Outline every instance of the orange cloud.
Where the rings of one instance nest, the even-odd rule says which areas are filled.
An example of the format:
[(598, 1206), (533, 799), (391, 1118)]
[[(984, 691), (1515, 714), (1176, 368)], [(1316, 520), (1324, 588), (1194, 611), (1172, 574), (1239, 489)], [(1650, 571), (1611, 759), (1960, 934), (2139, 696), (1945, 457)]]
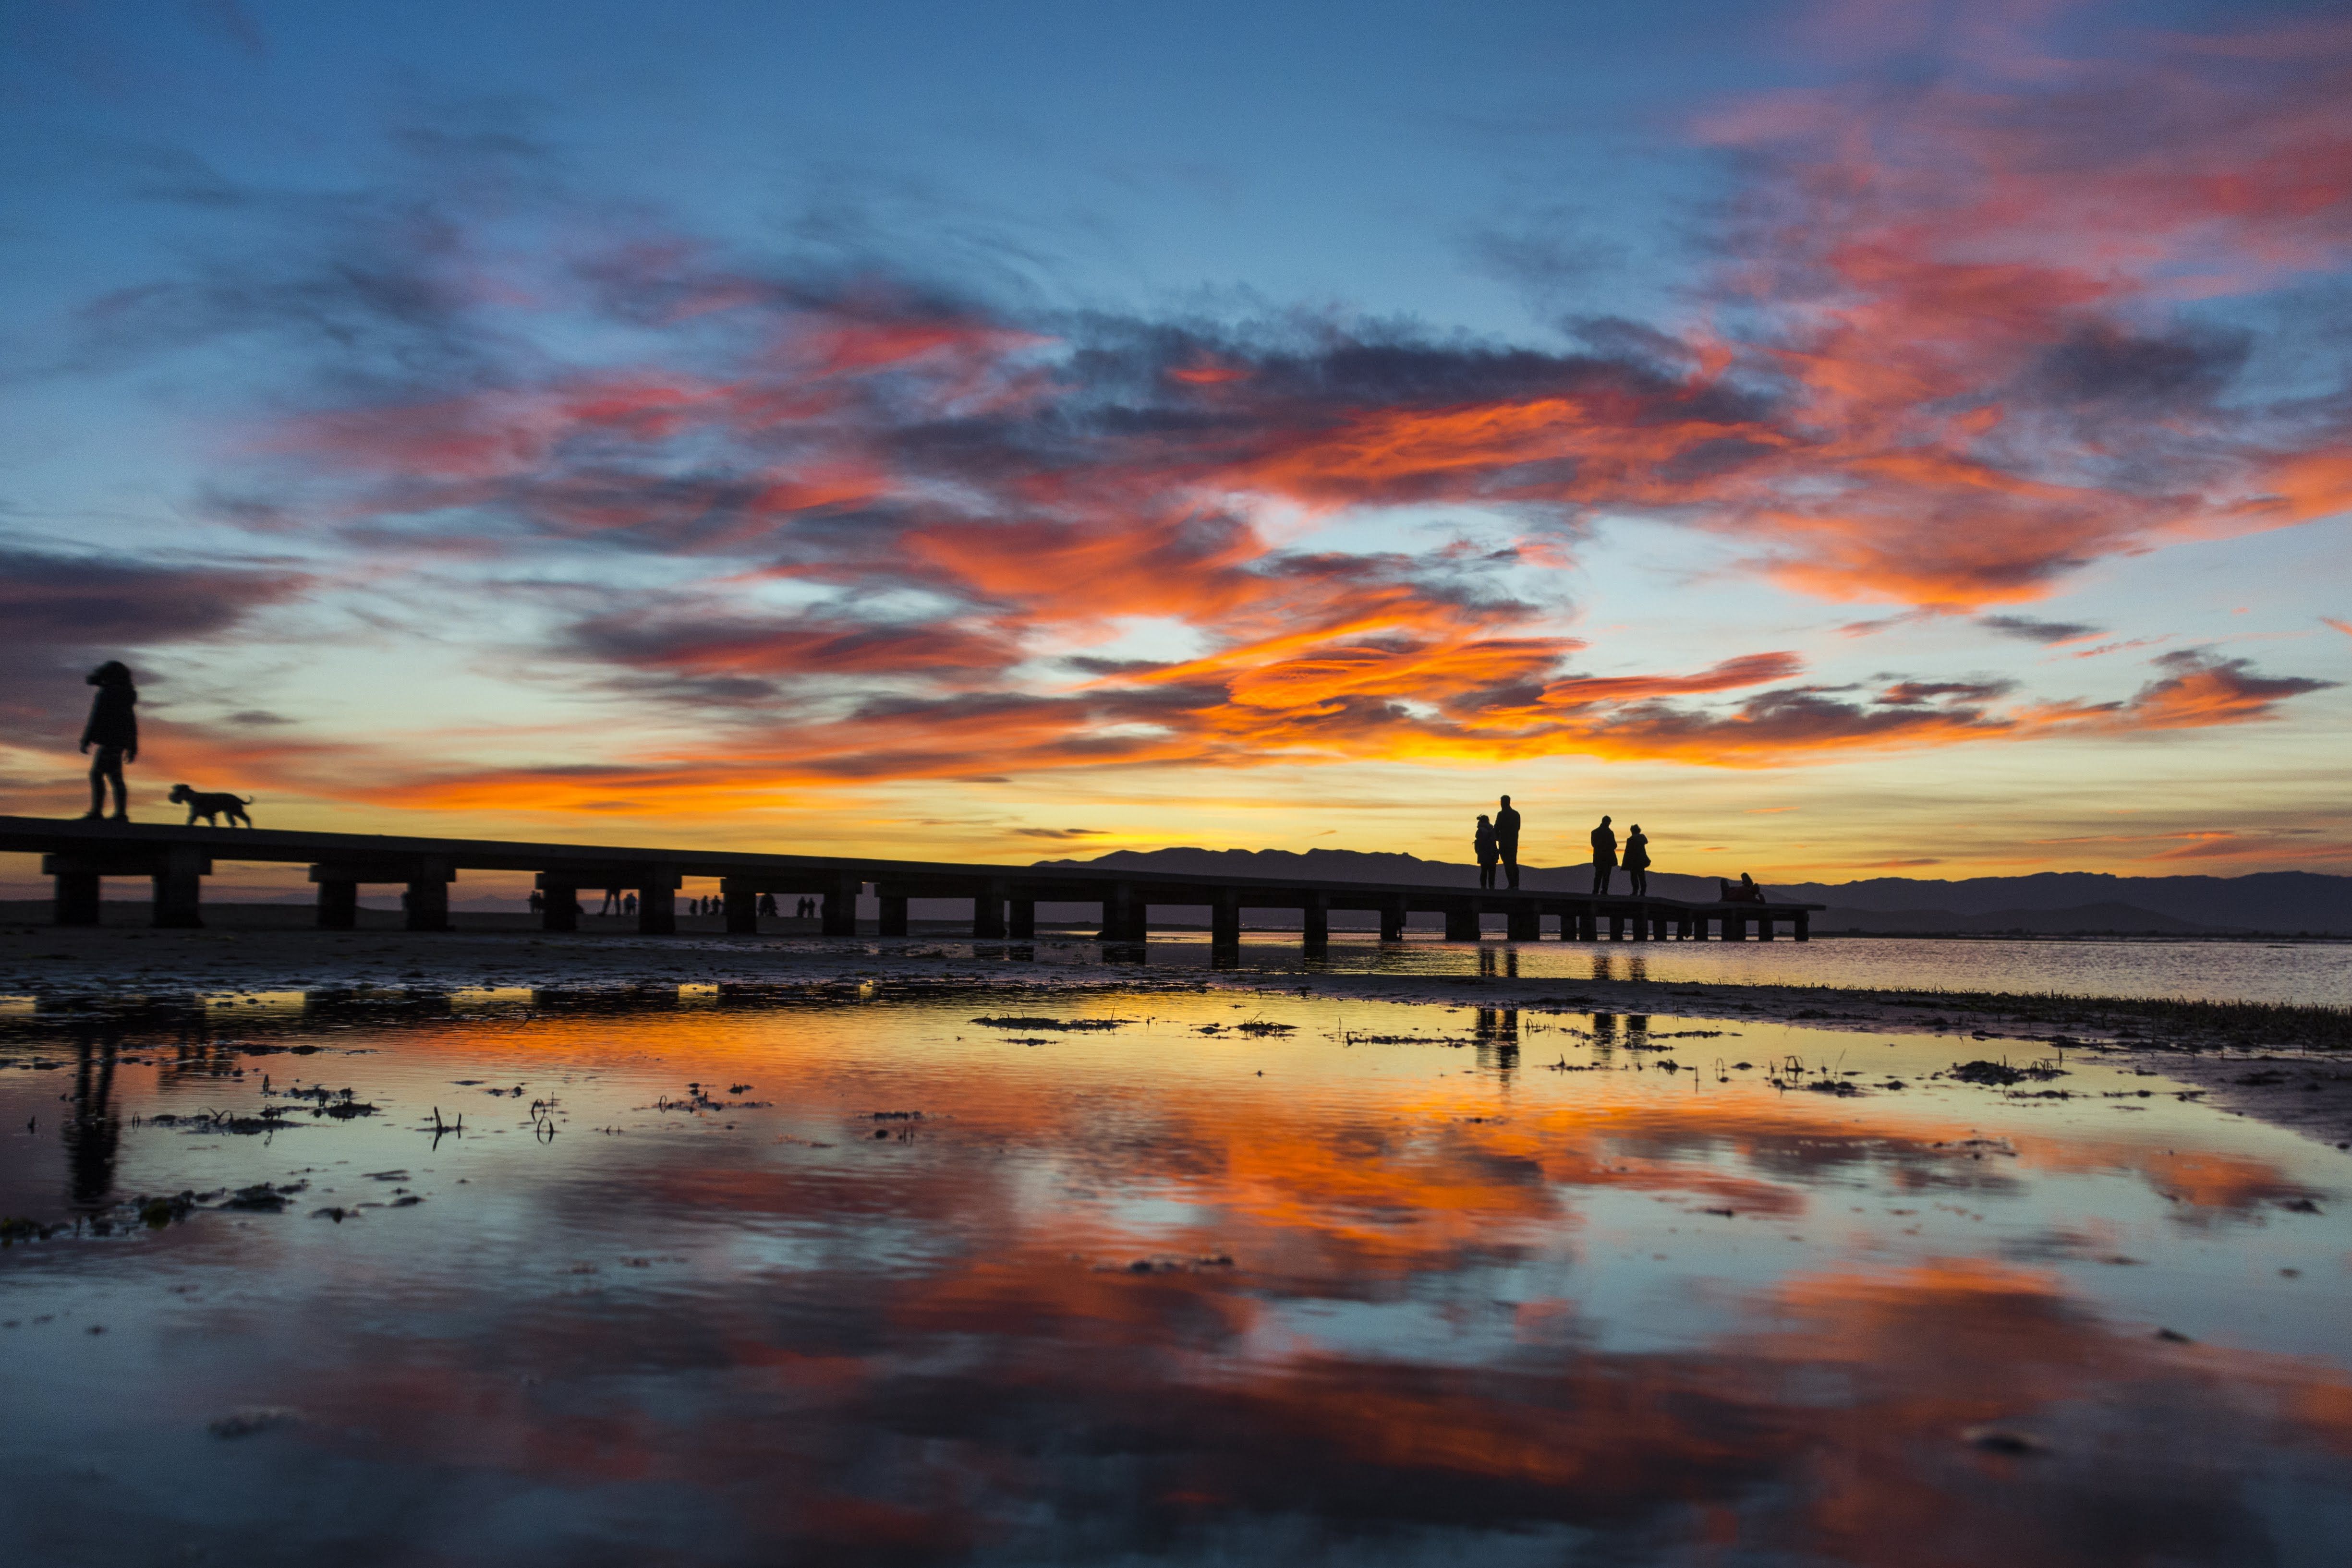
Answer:
[[(1743, 171), (1691, 326), (1602, 329), (1541, 348), (1345, 319), (1215, 327), (1098, 313), (1042, 326), (1009, 310), (866, 278), (826, 284), (714, 267), (707, 246), (652, 234), (583, 264), (606, 340), (655, 344), (631, 363), (515, 361), (438, 390), (313, 407), (247, 443), (257, 489), (283, 477), (293, 498), (251, 516), (400, 570), (423, 551), (515, 565), (495, 593), (551, 607), (539, 653), (573, 676), (662, 700), (658, 745), (595, 744), (596, 765), (469, 767), (458, 753), (316, 781), (331, 795), (439, 804), (652, 798), (699, 805), (831, 781), (1097, 767), (1370, 759), (1481, 762), (1565, 754), (1745, 767), (1903, 747), (2191, 731), (2257, 722), (2326, 684), (2202, 655), (2169, 664), (2127, 701), (2012, 695), (1983, 680), (1888, 675), (1856, 692), (1809, 685), (1783, 632), (1703, 670), (1596, 649), (1564, 593), (1585, 530), (1627, 516), (1727, 540), (1737, 571), (1825, 600), (1896, 605), (1853, 632), (2040, 600), (2094, 560), (2299, 522), (2352, 508), (2341, 403), (2249, 384), (2256, 338), (2185, 307), (2293, 281), (2352, 256), (2352, 27), (2138, 40), (2116, 57), (2042, 57), (2000, 29), (1951, 75), (1894, 95), (1874, 78), (1727, 104), (1692, 128)], [(1349, 550), (1343, 523), (1375, 509), (1469, 507), (1517, 543)], [(2075, 650), (2068, 624), (2000, 613), (1978, 623), (2088, 656), (2146, 644), (2130, 635)], [(223, 766), (312, 768), (248, 736), (221, 735)], [(1158, 653), (1096, 658), (1149, 621)], [(1313, 550), (1284, 542), (1299, 516), (1326, 526)]]

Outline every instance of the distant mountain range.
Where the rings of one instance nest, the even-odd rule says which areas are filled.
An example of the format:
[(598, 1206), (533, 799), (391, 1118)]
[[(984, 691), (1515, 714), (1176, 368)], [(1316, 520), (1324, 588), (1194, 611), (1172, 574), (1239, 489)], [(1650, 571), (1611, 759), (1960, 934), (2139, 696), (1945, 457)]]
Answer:
[[(1814, 930), (1918, 934), (1965, 933), (2225, 935), (2256, 933), (2352, 936), (2352, 876), (2284, 871), (2236, 876), (2126, 877), (2096, 873), (2053, 873), (1948, 881), (1889, 877), (1843, 883), (1768, 883), (1769, 900), (1828, 904), (1814, 919)], [(1037, 865), (1125, 866), (1146, 871), (1279, 878), (1321, 878), (1456, 886), (1475, 885), (1475, 864), (1429, 861), (1407, 854), (1318, 849), (1303, 852), (1174, 848), (1150, 852), (1119, 851), (1089, 860), (1049, 860)], [(1521, 887), (1542, 892), (1584, 892), (1591, 884), (1590, 866), (1580, 864), (1564, 867), (1522, 866)], [(1667, 898), (1705, 899), (1716, 896), (1717, 879), (1653, 871), (1651, 890)]]

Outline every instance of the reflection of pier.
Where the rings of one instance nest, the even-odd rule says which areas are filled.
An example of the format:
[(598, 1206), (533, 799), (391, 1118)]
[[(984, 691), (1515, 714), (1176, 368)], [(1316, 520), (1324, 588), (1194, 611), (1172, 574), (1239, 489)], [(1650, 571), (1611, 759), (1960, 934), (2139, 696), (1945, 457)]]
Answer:
[(1414, 915), (1441, 915), (1448, 941), (1479, 941), (1486, 916), (1500, 916), (1507, 940), (1633, 941), (1772, 939), (1780, 929), (1805, 941), (1811, 904), (1690, 901), (1333, 881), (1249, 879), (1064, 866), (1036, 867), (275, 831), (235, 831), (0, 817), (0, 852), (38, 853), (54, 882), (59, 925), (96, 924), (103, 877), (149, 879), (157, 926), (200, 926), (202, 883), (215, 861), (309, 864), (322, 929), (352, 928), (362, 884), (402, 885), (409, 930), (448, 929), (448, 888), (462, 870), (534, 873), (545, 898), (545, 929), (576, 930), (580, 892), (618, 887), (637, 893), (639, 931), (657, 936), (675, 932), (676, 891), (688, 876), (719, 880), (730, 932), (755, 933), (761, 894), (818, 896), (825, 935), (856, 936), (856, 900), (869, 886), (879, 901), (879, 935), (906, 936), (910, 898), (971, 900), (974, 937), (1021, 940), (1034, 936), (1038, 904), (1097, 904), (1104, 942), (1142, 941), (1152, 908), (1207, 908), (1214, 944), (1237, 945), (1247, 910), (1297, 913), (1307, 946), (1327, 943), (1332, 912), (1376, 913), (1382, 941), (1400, 941)]

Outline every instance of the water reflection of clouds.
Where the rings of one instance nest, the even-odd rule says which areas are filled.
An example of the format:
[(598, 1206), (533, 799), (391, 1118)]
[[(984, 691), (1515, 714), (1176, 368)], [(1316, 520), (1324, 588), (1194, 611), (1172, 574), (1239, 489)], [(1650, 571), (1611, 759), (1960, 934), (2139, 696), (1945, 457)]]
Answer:
[[(1013, 1047), (962, 1002), (577, 1011), (354, 1029), (334, 1070), (402, 1106), (499, 1073), (564, 1094), (568, 1135), (552, 1145), (472, 1135), (433, 1153), (389, 1124), (326, 1133), (360, 1171), (413, 1162), (436, 1184), (425, 1207), (348, 1226), (206, 1216), (157, 1243), (156, 1259), (248, 1281), (192, 1334), (124, 1322), (125, 1378), (167, 1373), (159, 1413), (197, 1430), (223, 1401), (301, 1406), (299, 1484), (395, 1542), (441, 1541), (457, 1561), (630, 1542), (682, 1560), (1029, 1561), (1055, 1554), (1310, 1557), (1368, 1548), (1454, 1562), (1528, 1542), (1653, 1559), (1701, 1551), (1868, 1563), (2007, 1561), (2227, 1560), (2322, 1539), (2341, 1520), (2352, 1420), (2342, 1349), (2319, 1359), (2153, 1338), (2153, 1302), (2258, 1290), (2163, 1252), (2168, 1216), (2190, 1210), (2254, 1221), (2319, 1189), (2252, 1132), (2189, 1106), (2118, 1133), (2083, 1110), (2016, 1105), (1978, 1090), (1844, 1101), (1662, 1073), (1616, 1018), (1616, 1071), (1502, 1071), (1514, 1024), (1502, 1009), (1464, 1010), (1443, 1026), (1465, 1044), (1348, 1049), (1322, 1037), (1330, 1003), (1266, 998), (1251, 1009), (1301, 1032), (1268, 1042), (1196, 1031), (1236, 1016), (1222, 997), (1025, 998), (1016, 1011), (1137, 1019), (1129, 1027)], [(197, 1069), (118, 1069), (111, 1113), (222, 1092), (235, 1051), (201, 1032), (144, 1055)], [(687, 1081), (757, 1085), (724, 1113), (648, 1111)], [(238, 1472), (257, 1512), (289, 1518), (292, 1480)], [(1426, 1013), (1349, 1003), (1349, 1025), (1430, 1026)], [(91, 1083), (124, 1040), (95, 1029), (80, 1037)], [(2130, 1247), (2145, 1267), (2099, 1270), (2096, 1254)], [(39, 1507), (39, 1463), (7, 1512)], [(2011, 1435), (2028, 1453), (1969, 1441), (1980, 1427)], [(525, 1499), (564, 1499), (553, 1527)]]

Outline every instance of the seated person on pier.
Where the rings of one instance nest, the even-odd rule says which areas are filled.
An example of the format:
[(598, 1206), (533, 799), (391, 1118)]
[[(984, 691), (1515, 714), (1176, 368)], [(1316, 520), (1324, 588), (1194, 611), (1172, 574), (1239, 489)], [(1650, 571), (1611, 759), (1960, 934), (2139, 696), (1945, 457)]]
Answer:
[(1738, 884), (1718, 878), (1719, 902), (1755, 903), (1760, 904), (1766, 902), (1761, 888), (1755, 884), (1750, 874), (1743, 873)]

